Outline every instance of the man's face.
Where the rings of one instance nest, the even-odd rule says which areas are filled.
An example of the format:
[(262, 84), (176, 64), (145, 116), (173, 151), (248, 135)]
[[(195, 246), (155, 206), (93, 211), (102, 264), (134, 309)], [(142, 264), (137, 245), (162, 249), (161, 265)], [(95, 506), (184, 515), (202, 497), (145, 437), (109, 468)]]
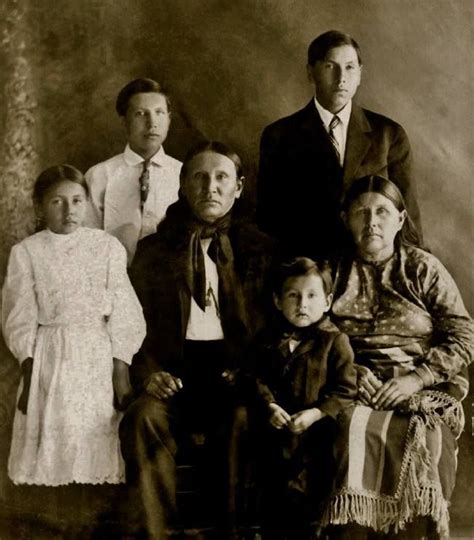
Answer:
[(314, 66), (308, 66), (308, 75), (314, 83), (317, 100), (325, 109), (335, 114), (339, 112), (354, 96), (360, 83), (362, 66), (359, 63), (356, 50), (351, 45), (343, 45), (329, 50), (324, 60), (315, 62)]
[(170, 115), (165, 96), (159, 93), (153, 92), (147, 93), (140, 93), (133, 95), (130, 99), (124, 121), (129, 144), (132, 150), (146, 159), (150, 158), (159, 150), (167, 135), (170, 123)]
[(224, 216), (232, 207), (236, 199), (240, 197), (243, 187), (242, 179), (237, 178), (236, 166), (232, 160), (225, 156), (211, 151), (205, 151), (192, 158), (187, 167), (187, 174), (182, 183), (182, 190), (194, 214), (203, 221), (211, 223)]

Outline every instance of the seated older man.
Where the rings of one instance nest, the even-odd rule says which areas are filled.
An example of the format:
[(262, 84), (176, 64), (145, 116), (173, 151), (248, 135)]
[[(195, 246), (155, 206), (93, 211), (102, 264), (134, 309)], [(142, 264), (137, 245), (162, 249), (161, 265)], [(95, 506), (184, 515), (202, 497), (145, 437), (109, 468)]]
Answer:
[(176, 473), (175, 458), (179, 445), (191, 434), (204, 433), (214, 453), (213, 471), (218, 499), (222, 504), (219, 538), (234, 538), (235, 532), (236, 432), (245, 417), (245, 409), (240, 406), (238, 375), (244, 361), (247, 342), (261, 325), (265, 296), (263, 284), (273, 246), (270, 239), (244, 220), (234, 205), (242, 194), (243, 182), (240, 158), (221, 143), (212, 142), (199, 145), (188, 154), (181, 172), (181, 187), (184, 198), (171, 207), (157, 232), (141, 241), (131, 269), (132, 280), (143, 306), (147, 324), (147, 337), (139, 355), (133, 362), (132, 373), (144, 391), (126, 413), (121, 426), (121, 442), (133, 504), (140, 506), (142, 526), (151, 538), (166, 539), (166, 529), (176, 515)]

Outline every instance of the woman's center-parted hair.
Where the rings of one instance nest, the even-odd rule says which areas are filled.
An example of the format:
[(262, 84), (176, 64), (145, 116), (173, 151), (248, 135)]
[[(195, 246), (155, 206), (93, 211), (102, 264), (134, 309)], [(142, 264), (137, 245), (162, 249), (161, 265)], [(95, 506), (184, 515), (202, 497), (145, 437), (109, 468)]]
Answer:
[(243, 179), (243, 168), (241, 159), (237, 153), (232, 150), (224, 143), (217, 141), (205, 141), (198, 144), (189, 150), (184, 159), (180, 174), (180, 178), (181, 184), (185, 180), (189, 171), (189, 165), (194, 157), (202, 153), (211, 152), (225, 156), (233, 162), (235, 166), (237, 179)]
[(71, 165), (64, 164), (62, 165), (55, 165), (44, 170), (36, 179), (33, 189), (33, 201), (36, 207), (40, 207), (42, 205), (45, 195), (51, 188), (64, 181), (69, 181), (77, 183), (83, 187), (87, 197), (89, 193), (87, 184), (83, 175), (80, 171)]
[(285, 283), (288, 279), (298, 277), (313, 275), (319, 276), (322, 281), (324, 293), (328, 296), (333, 292), (333, 282), (329, 263), (326, 261), (317, 262), (307, 257), (296, 257), (282, 262), (278, 265), (273, 274), (272, 285), (272, 291), (279, 297), (281, 296)]
[(346, 192), (342, 205), (342, 211), (347, 214), (349, 212), (352, 205), (360, 196), (366, 193), (377, 193), (385, 197), (392, 202), (396, 209), (400, 212), (406, 211), (407, 216), (400, 232), (396, 237), (395, 241), (407, 245), (411, 245), (421, 247), (420, 238), (415, 226), (408, 213), (403, 195), (397, 186), (391, 181), (384, 177), (376, 175), (370, 175), (355, 180)]

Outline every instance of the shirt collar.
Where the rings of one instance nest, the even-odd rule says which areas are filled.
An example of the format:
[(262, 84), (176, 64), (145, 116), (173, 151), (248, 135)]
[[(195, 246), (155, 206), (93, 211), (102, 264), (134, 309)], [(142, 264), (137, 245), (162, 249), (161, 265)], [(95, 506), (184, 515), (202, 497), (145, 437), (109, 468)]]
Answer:
[[(124, 153), (124, 159), (128, 166), (135, 166), (141, 164), (145, 161), (142, 156), (133, 151), (127, 143)], [(156, 165), (161, 166), (163, 165), (163, 159), (166, 155), (163, 146), (160, 146), (160, 148), (152, 157), (150, 161)]]
[[(314, 97), (314, 103), (317, 110), (321, 118), (326, 129), (329, 129), (329, 125), (334, 115), (334, 114), (324, 108), (318, 101), (316, 97)], [(337, 113), (337, 115), (342, 124), (346, 127), (348, 126), (350, 116), (352, 108), (352, 100), (350, 100), (342, 110)]]

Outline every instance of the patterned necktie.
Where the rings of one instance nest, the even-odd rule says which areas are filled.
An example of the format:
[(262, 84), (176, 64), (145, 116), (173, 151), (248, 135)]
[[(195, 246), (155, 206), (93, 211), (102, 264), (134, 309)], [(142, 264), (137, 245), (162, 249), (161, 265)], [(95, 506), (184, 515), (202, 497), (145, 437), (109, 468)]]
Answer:
[(143, 160), (143, 167), (142, 172), (139, 179), (140, 190), (141, 200), (141, 206), (142, 212), (145, 203), (147, 199), (150, 187), (149, 179), (150, 175), (149, 168), (150, 164), (150, 160)]
[(340, 145), (335, 135), (335, 130), (337, 127), (341, 122), (338, 116), (334, 115), (329, 125), (329, 137), (336, 153), (339, 163), (341, 162), (341, 150)]

